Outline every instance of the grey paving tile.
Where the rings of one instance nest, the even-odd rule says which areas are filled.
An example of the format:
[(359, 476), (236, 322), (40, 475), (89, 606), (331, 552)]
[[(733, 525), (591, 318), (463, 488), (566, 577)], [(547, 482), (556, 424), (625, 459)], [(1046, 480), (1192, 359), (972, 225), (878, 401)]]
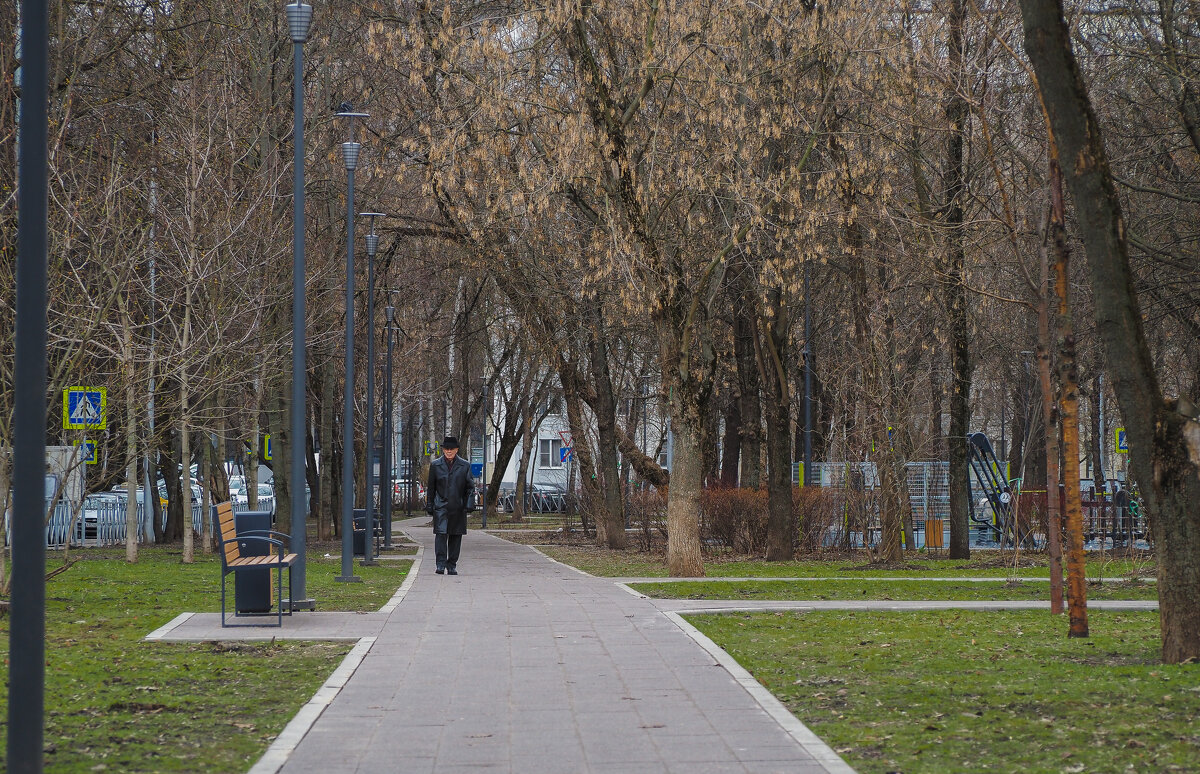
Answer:
[[(390, 614), (335, 622), (350, 627), (371, 627), (377, 642), (358, 670), (292, 753), (282, 770), (288, 774), (344, 771), (455, 774), (462, 772), (510, 772), (514, 774), (697, 774), (802, 772), (823, 770), (720, 665), (648, 601), (635, 598), (604, 579), (589, 578), (548, 561), (530, 549), (475, 532), (466, 538), (459, 578), (432, 575), (432, 561), (424, 563), (404, 601)], [(432, 558), (432, 535), (409, 521), (410, 532)]]

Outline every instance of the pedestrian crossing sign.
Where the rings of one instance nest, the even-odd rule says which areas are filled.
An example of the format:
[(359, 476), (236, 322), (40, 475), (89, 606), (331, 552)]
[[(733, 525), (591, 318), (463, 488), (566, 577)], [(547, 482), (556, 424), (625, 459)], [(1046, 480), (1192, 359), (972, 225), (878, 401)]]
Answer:
[(273, 447), (271, 434), (264, 434), (264, 440), (262, 450), (263, 458), (268, 461), (273, 461)]
[(97, 446), (95, 440), (84, 440), (75, 442), (74, 446), (81, 447), (82, 457), (81, 461), (87, 464), (97, 464)]
[(107, 389), (102, 387), (70, 387), (63, 390), (63, 429), (70, 430), (90, 429), (97, 430), (106, 429), (106, 419)]
[(1124, 427), (1115, 428), (1115, 440), (1116, 452), (1121, 453), (1128, 453), (1129, 449), (1126, 431)]

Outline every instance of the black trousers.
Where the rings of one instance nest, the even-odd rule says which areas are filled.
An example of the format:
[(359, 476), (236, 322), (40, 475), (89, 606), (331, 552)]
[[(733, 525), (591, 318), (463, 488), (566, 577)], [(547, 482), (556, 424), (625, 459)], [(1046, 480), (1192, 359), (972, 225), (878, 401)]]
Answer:
[(436, 565), (438, 569), (455, 569), (460, 555), (462, 535), (437, 533), (435, 539)]

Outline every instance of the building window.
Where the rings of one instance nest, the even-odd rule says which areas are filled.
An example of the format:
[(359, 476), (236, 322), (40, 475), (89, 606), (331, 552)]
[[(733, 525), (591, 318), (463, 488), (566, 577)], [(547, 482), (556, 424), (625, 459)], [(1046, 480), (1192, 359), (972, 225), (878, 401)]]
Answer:
[(564, 467), (562, 459), (562, 440), (557, 439), (539, 439), (539, 468), (546, 469), (560, 469)]

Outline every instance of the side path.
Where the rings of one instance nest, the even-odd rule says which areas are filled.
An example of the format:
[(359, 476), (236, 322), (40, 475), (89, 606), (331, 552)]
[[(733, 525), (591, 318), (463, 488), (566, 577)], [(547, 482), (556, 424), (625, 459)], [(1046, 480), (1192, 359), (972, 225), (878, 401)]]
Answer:
[[(339, 772), (508, 772), (515, 774), (786, 772), (794, 774), (853, 771), (744, 674), (722, 653), (710, 654), (669, 616), (604, 579), (592, 578), (529, 549), (477, 531), (465, 536), (459, 576), (436, 576), (432, 561), (425, 561), (403, 601), (386, 620), (365, 658), (280, 769), (287, 774)], [(422, 518), (403, 524), (432, 560), (432, 535)]]

